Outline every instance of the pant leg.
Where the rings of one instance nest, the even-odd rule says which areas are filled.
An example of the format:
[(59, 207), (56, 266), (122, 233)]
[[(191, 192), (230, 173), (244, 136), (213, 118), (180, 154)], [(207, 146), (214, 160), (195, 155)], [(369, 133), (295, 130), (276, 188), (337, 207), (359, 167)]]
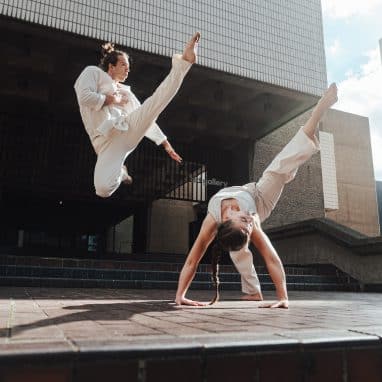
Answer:
[[(292, 139), (274, 159), (264, 172), (262, 176), (256, 184), (255, 200), (258, 213), (261, 221), (264, 221), (270, 214), (275, 207), (280, 197), (285, 184), (293, 180), (296, 175), (298, 168), (310, 158), (315, 153), (319, 150), (319, 143), (317, 139), (311, 140), (301, 128)], [(250, 184), (246, 186), (252, 186)]]
[(98, 155), (94, 173), (94, 183), (97, 195), (104, 197), (109, 197), (116, 191), (125, 175), (122, 167), (126, 158), (135, 148), (142, 139), (146, 132), (175, 95), (177, 92), (184, 78), (191, 66), (190, 63), (182, 59), (180, 55), (174, 55), (172, 62), (172, 68), (170, 72), (151, 96), (137, 109), (126, 117), (122, 123), (126, 123), (129, 129), (125, 130), (112, 129), (109, 137), (105, 140), (97, 151)]
[(155, 91), (152, 96), (145, 100), (141, 106), (127, 116), (124, 121), (128, 126), (128, 130), (125, 132), (124, 141), (126, 145), (126, 151), (129, 151), (137, 146), (137, 145), (145, 135), (146, 131), (149, 129), (176, 94), (180, 87), (184, 78), (192, 64), (182, 59), (180, 55), (174, 55), (172, 61), (172, 68), (169, 74), (162, 82)]
[[(264, 221), (270, 214), (275, 207), (281, 195), (284, 185), (294, 179), (300, 165), (309, 159), (313, 154), (319, 150), (319, 145), (317, 140), (312, 140), (300, 129), (292, 139), (276, 157), (266, 169), (260, 179), (257, 183), (249, 183), (243, 186), (249, 191), (255, 200), (257, 211), (259, 215), (260, 221)], [(243, 293), (252, 294), (257, 293), (261, 291), (259, 281), (253, 263), (253, 259), (251, 251), (247, 248), (244, 248), (239, 251), (230, 252), (230, 256), (241, 276), (242, 288)]]
[(125, 170), (123, 167), (124, 162), (128, 154), (125, 149), (125, 145), (123, 142), (123, 138), (124, 132), (113, 129), (110, 138), (104, 142), (98, 151), (97, 160), (94, 171), (94, 183), (96, 194), (101, 197), (110, 197), (118, 188), (127, 175)]
[(230, 251), (230, 256), (238, 272), (240, 273), (241, 277), (242, 292), (248, 294), (256, 294), (261, 292), (260, 284), (255, 268), (253, 264), (253, 257), (252, 253), (248, 247), (244, 247), (238, 251)]

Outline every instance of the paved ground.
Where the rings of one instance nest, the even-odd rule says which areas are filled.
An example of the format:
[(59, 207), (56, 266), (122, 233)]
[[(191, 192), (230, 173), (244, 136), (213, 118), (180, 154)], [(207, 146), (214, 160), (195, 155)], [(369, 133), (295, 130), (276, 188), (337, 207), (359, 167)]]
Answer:
[[(196, 344), (207, 346), (217, 346), (254, 344), (279, 344), (354, 341), (379, 341), (382, 336), (382, 295), (369, 293), (290, 292), (290, 310), (276, 309), (258, 309), (259, 302), (238, 301), (240, 294), (233, 292), (223, 292), (221, 301), (212, 307), (194, 308), (176, 308), (172, 302), (174, 291), (156, 290), (64, 289), (17, 288), (3, 287), (0, 291), (0, 355), (13, 355), (22, 353), (90, 351), (104, 349), (116, 350), (130, 348), (141, 349), (157, 347), (186, 348)], [(211, 296), (212, 292), (194, 291), (188, 297), (207, 301)], [(275, 295), (270, 293), (264, 296), (269, 299)]]

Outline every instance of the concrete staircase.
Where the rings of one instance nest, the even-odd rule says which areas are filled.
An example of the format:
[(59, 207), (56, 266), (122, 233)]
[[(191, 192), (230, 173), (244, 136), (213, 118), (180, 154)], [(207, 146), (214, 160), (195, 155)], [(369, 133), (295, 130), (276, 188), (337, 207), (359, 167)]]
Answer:
[[(131, 260), (127, 261), (109, 260), (85, 260), (62, 258), (25, 257), (7, 255), (0, 257), (0, 285), (5, 286), (65, 287), (82, 287), (143, 289), (176, 289), (178, 277), (183, 264), (180, 262)], [(356, 291), (360, 289), (358, 282), (328, 263), (316, 265), (285, 265), (288, 290), (335, 291)], [(241, 290), (240, 276), (232, 265), (220, 265), (220, 272), (221, 290)], [(201, 264), (191, 288), (198, 290), (212, 288), (209, 264)], [(257, 266), (256, 268), (263, 290), (273, 290), (274, 286), (264, 266)], [(169, 259), (169, 255), (163, 259)], [(180, 260), (178, 256), (175, 260)]]

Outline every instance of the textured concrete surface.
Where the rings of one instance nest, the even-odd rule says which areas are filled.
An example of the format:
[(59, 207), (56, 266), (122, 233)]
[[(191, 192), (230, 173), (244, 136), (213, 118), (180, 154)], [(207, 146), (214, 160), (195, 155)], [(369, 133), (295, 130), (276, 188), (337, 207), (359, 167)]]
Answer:
[(335, 156), (339, 204), (339, 209), (335, 211), (326, 211), (326, 217), (369, 236), (379, 236), (380, 234), (376, 188), (371, 147), (371, 142), (368, 118), (361, 116), (336, 110), (330, 110), (323, 119), (322, 126), (322, 130), (333, 134), (335, 146)]
[[(258, 347), (312, 345), (319, 343), (328, 344), (379, 344), (382, 336), (382, 300), (380, 294), (324, 292), (290, 292), (290, 310), (272, 309), (259, 309), (260, 302), (239, 301), (240, 293), (223, 292), (221, 301), (212, 307), (192, 308), (188, 307), (178, 308), (173, 303), (174, 292), (163, 290), (59, 289), (21, 288), (1, 288), (0, 293), (0, 357), (17, 355), (106, 351), (151, 351), (167, 349), (188, 350), (194, 348), (220, 348), (240, 346)], [(213, 295), (208, 291), (194, 291), (188, 296), (206, 301)], [(264, 295), (268, 299), (273, 299), (274, 293)]]

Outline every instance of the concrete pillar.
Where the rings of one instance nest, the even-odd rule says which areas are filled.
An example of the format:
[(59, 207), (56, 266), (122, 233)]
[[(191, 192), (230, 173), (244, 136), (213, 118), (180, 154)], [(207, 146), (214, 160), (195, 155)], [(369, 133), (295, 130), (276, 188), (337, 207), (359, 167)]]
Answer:
[(18, 248), (22, 248), (24, 243), (24, 230), (18, 230)]

